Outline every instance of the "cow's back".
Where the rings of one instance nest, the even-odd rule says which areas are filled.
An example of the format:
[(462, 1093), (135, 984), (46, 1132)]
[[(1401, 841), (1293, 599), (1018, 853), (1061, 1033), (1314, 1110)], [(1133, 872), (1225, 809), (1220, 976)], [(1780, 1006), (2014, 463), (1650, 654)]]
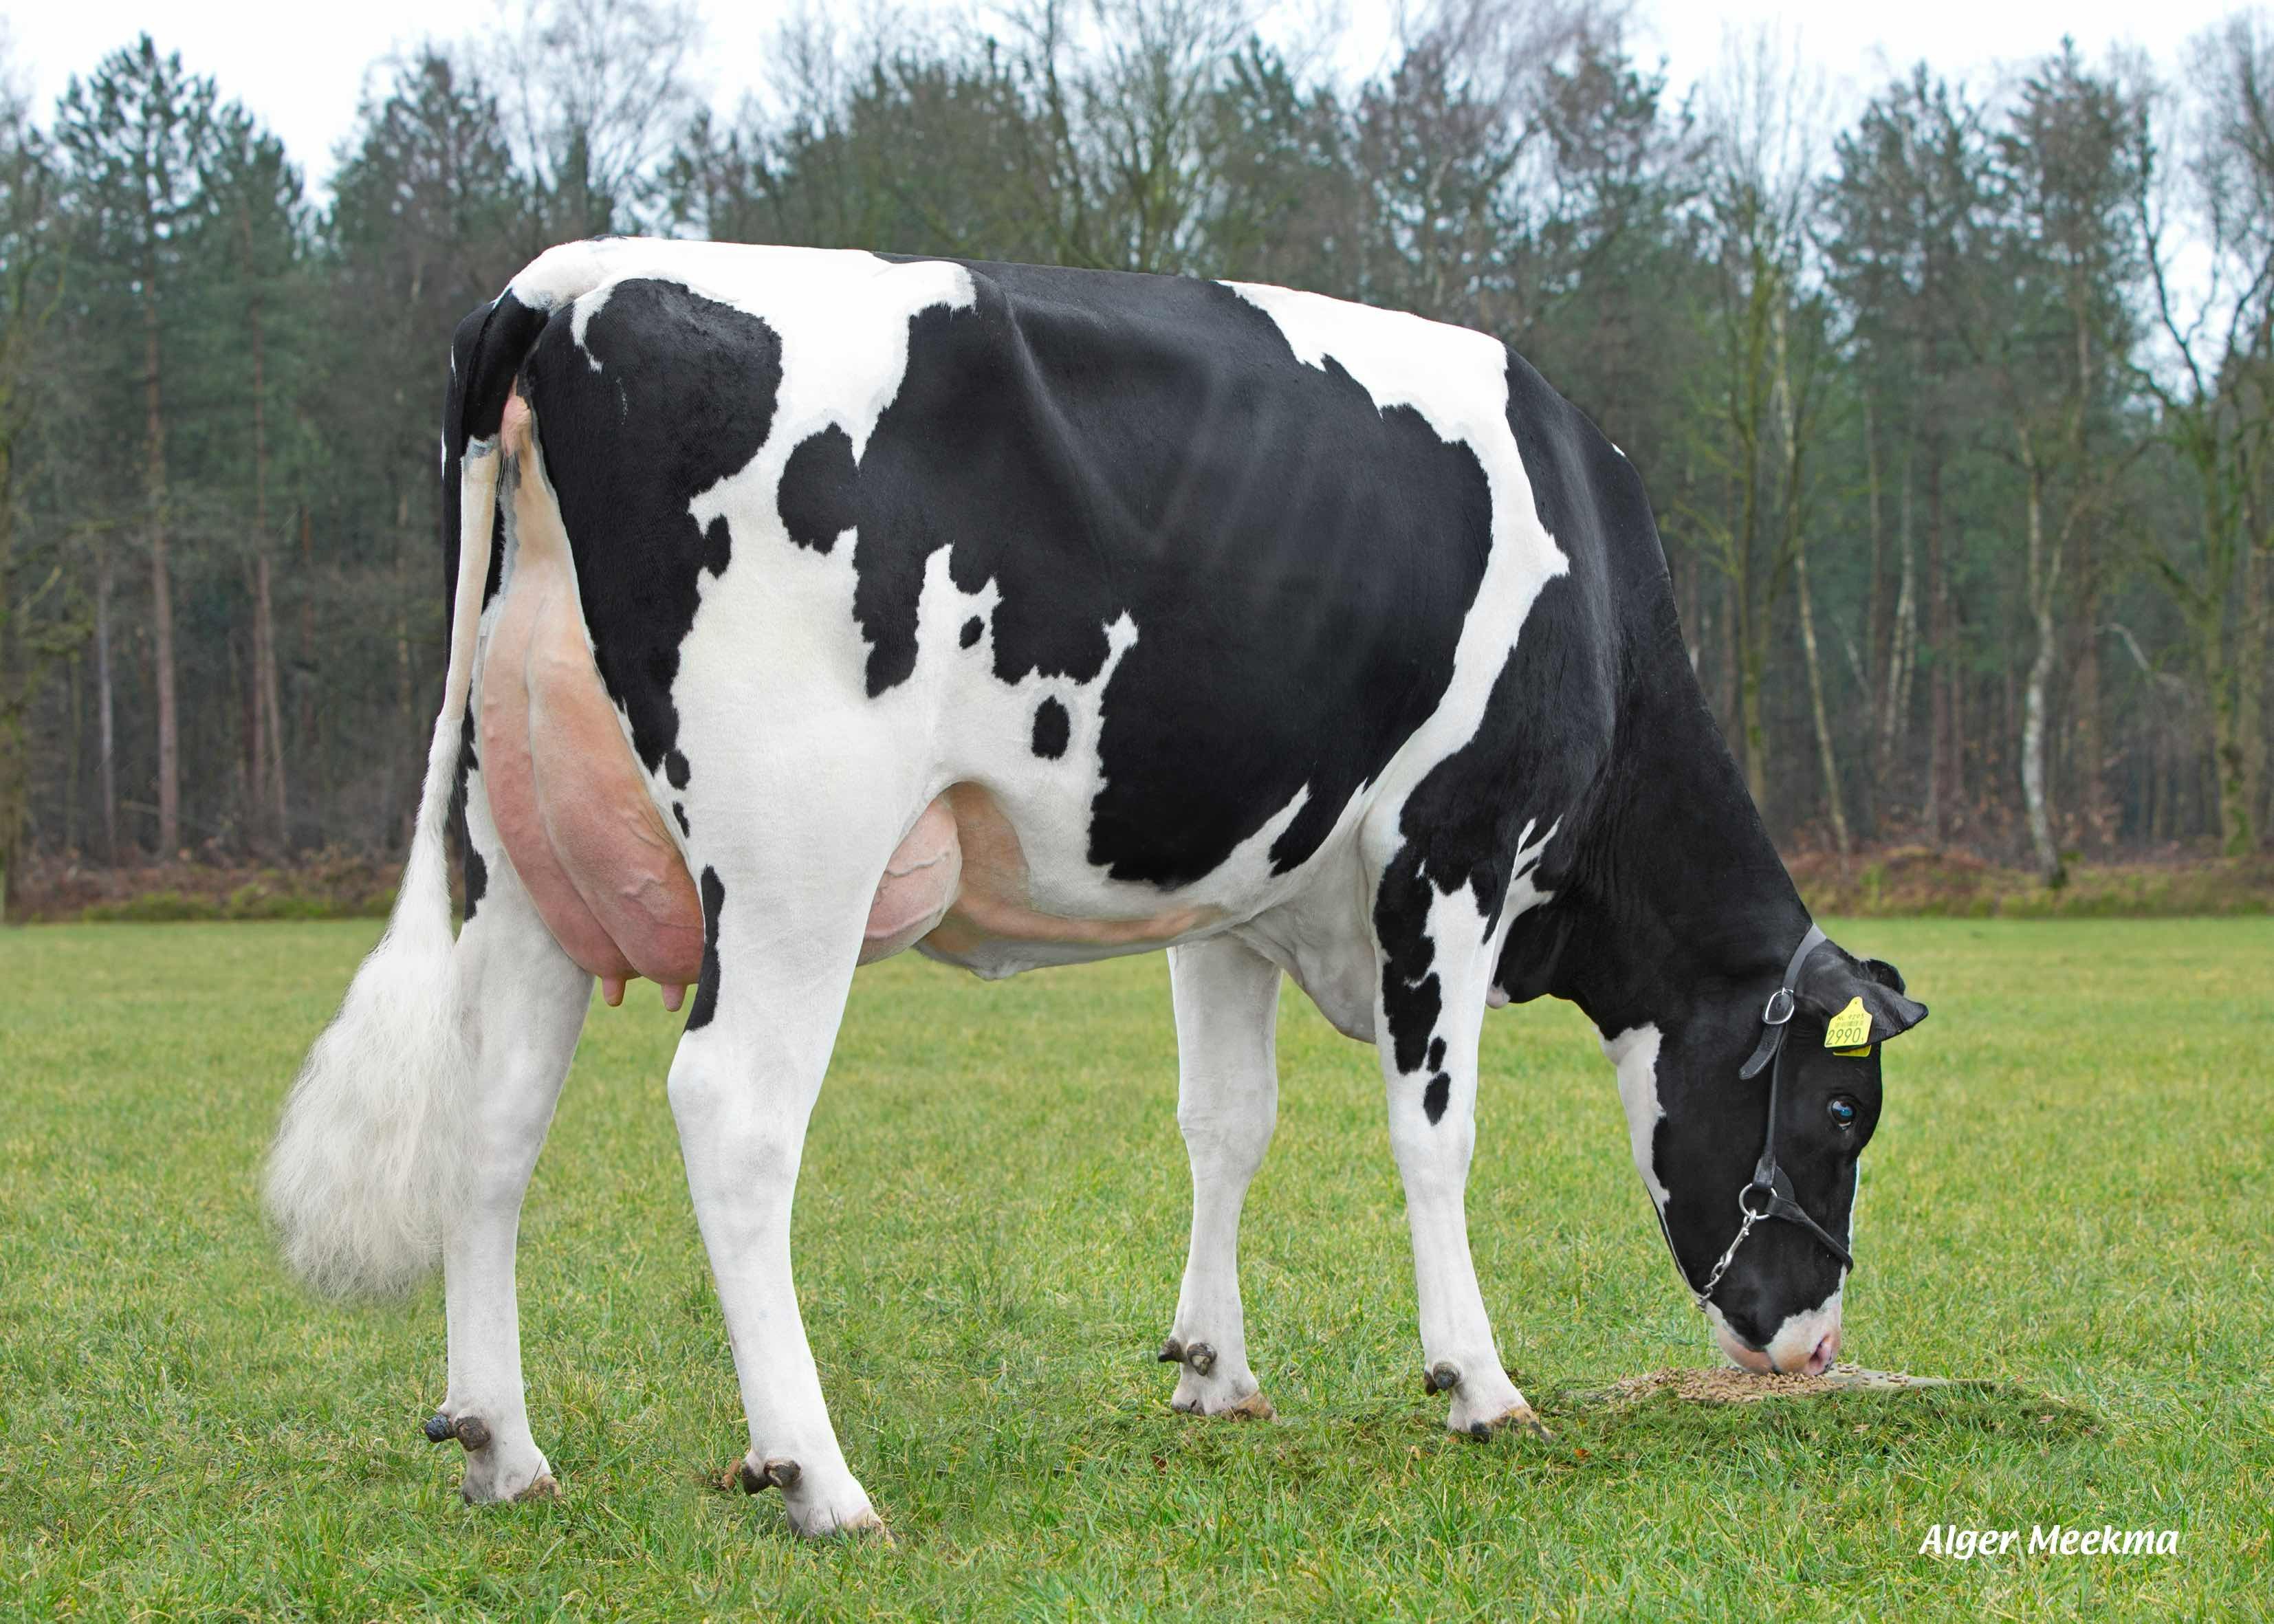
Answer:
[(1481, 335), (1309, 296), (1174, 278), (706, 244), (620, 244), (605, 281), (556, 308), (527, 365), (599, 669), (662, 797), (702, 771), (681, 738), (688, 712), (726, 708), (746, 733), (787, 706), (885, 718), (947, 779), (983, 786), (1019, 835), (1051, 906), (1111, 906), (1114, 892), (1169, 891), (1237, 906), (1219, 881), (1237, 869), (1243, 898), (1310, 861), (1406, 752), (1412, 778), (1465, 741), (1534, 594), (1562, 559), (1539, 526), (1507, 417), (1506, 353)]

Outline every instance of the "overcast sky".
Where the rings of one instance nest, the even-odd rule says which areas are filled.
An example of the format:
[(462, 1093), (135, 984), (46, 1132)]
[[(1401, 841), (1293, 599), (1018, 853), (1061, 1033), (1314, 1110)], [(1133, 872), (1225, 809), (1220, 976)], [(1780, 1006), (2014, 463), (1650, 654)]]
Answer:
[[(314, 5), (297, 0), (4, 0), (14, 66), (44, 120), (68, 79), (145, 30), (271, 124), (320, 191), (333, 166), (333, 151), (350, 129), (365, 74), (373, 61), (430, 36), (456, 38), (494, 12), (488, 0), (382, 0), (372, 4)], [(1721, 56), (1725, 31), (1773, 24), (1797, 30), (1801, 53), (1821, 68), (1841, 102), (1861, 95), (1894, 68), (1924, 57), (1950, 73), (1984, 77), (1993, 64), (2037, 56), (2069, 32), (2093, 58), (2119, 42), (2143, 47), (2168, 67), (2186, 39), (2239, 7), (2231, 0), (2160, 0), (2143, 8), (2135, 0), (1899, 0), (1894, 4), (1789, 4), (1785, 0), (1638, 0), (1642, 54), (1665, 53), (1678, 86), (1710, 71)], [(711, 100), (728, 108), (764, 83), (764, 47), (793, 0), (697, 0), (709, 30), (702, 64)], [(1343, 67), (1360, 72), (1380, 59), (1388, 39), (1390, 0), (1341, 0), (1351, 24)]]

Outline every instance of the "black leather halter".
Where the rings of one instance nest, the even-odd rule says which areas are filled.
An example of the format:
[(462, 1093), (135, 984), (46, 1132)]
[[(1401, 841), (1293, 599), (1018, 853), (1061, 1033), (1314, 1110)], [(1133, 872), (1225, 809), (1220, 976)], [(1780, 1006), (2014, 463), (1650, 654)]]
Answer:
[(1789, 959), (1779, 987), (1768, 1001), (1762, 1016), (1764, 1031), (1753, 1052), (1739, 1071), (1739, 1078), (1749, 1080), (1768, 1068), (1771, 1076), (1766, 1130), (1761, 1152), (1751, 1179), (1737, 1193), (1741, 1223), (1736, 1236), (1713, 1267), (1704, 1285), (1692, 1292), (1700, 1310), (1709, 1308), (1713, 1292), (1754, 1227), (1765, 1218), (1800, 1224), (1838, 1259), (1845, 1272), (1855, 1267), (1849, 1251), (1799, 1205), (1788, 1178), (1777, 1162), (1776, 1147), (1784, 1042), (1796, 1006), (1796, 988), (1803, 965), (1813, 951), (1828, 938), (1812, 923)]

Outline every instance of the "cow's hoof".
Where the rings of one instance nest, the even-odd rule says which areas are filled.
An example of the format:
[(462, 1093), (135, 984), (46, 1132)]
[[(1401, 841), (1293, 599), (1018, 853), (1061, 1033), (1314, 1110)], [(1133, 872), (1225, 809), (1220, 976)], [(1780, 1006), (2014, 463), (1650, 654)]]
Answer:
[(872, 1540), (886, 1545), (894, 1544), (891, 1531), (873, 1509), (865, 1507), (842, 1518), (833, 1514), (802, 1521), (793, 1512), (792, 1523), (802, 1537), (815, 1539), (854, 1539)]
[(754, 1462), (746, 1456), (734, 1473), (744, 1492), (756, 1495), (770, 1489), (779, 1490), (793, 1529), (802, 1537), (815, 1539), (862, 1537), (890, 1541), (889, 1530), (874, 1511), (861, 1485), (840, 1466), (832, 1484), (822, 1471), (809, 1471), (795, 1459), (776, 1455)]
[(1171, 1399), (1171, 1408), (1180, 1412), (1192, 1415), (1239, 1420), (1269, 1421), (1275, 1417), (1275, 1409), (1259, 1390), (1251, 1391), (1242, 1397), (1212, 1404), (1205, 1397), (1184, 1395), (1180, 1387), (1179, 1394)]
[[(855, 1485), (850, 1502), (822, 1503), (809, 1497), (787, 1495), (787, 1509), (792, 1527), (802, 1537), (811, 1539), (864, 1538), (892, 1544), (892, 1535), (885, 1523), (871, 1507), (865, 1494)], [(809, 1503), (798, 1503), (804, 1497)]]
[(1546, 1442), (1551, 1436), (1529, 1404), (1519, 1398), (1516, 1405), (1495, 1417), (1472, 1419), (1464, 1425), (1449, 1422), (1449, 1429), (1481, 1442), (1504, 1433), (1523, 1432)]
[(1158, 1356), (1159, 1361), (1182, 1366), (1171, 1402), (1171, 1410), (1189, 1415), (1269, 1421), (1274, 1415), (1273, 1408), (1261, 1395), (1242, 1350), (1235, 1350), (1228, 1358), (1207, 1341), (1196, 1339), (1188, 1342), (1173, 1335), (1165, 1342)]
[(531, 1447), (524, 1458), (516, 1461), (499, 1460), (494, 1448), (469, 1457), (467, 1470), (460, 1485), (461, 1498), (470, 1507), (555, 1500), (561, 1492), (543, 1455)]
[[(1540, 1424), (1528, 1402), (1507, 1374), (1492, 1363), (1480, 1361), (1464, 1370), (1442, 1362), (1431, 1367), (1428, 1375), (1430, 1388), (1452, 1395), (1447, 1421), (1449, 1431), (1480, 1440), (1512, 1428), (1539, 1429)], [(1452, 1376), (1449, 1385), (1443, 1378)]]
[(460, 1485), (461, 1497), (467, 1505), (486, 1505), (559, 1498), (560, 1490), (546, 1458), (523, 1430), (508, 1427), (503, 1435), (494, 1432), (480, 1417), (467, 1415), (454, 1417), (440, 1412), (425, 1424), (424, 1433), (431, 1442), (457, 1441), (465, 1449), (466, 1470)]

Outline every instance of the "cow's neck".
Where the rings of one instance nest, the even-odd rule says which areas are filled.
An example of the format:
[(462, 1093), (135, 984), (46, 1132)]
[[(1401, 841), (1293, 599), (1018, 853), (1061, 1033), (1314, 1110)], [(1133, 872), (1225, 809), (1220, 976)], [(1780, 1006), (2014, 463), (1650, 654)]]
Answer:
[(1809, 916), (1771, 840), (1688, 662), (1660, 565), (1649, 613), (1631, 627), (1615, 739), (1570, 852), (1546, 884), (1562, 886), (1528, 932), (1511, 932), (1515, 996), (1546, 993), (1577, 1003), (1607, 1035), (1653, 1021), (1662, 1027), (1685, 1023), (1698, 1000), (1723, 992), (1750, 996), (1780, 968), (1809, 924)]

